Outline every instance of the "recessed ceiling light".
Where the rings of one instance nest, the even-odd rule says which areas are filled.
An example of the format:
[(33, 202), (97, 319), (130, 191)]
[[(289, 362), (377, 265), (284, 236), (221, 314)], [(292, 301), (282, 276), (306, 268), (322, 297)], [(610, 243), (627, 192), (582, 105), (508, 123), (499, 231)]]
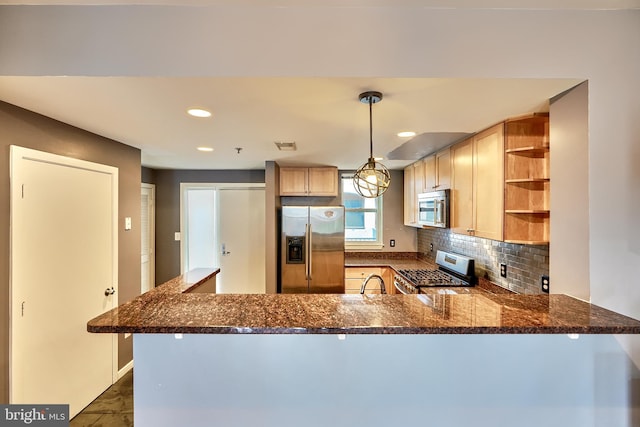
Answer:
[(205, 152), (210, 152), (214, 151), (214, 149), (210, 147), (197, 147), (197, 150)]
[(375, 157), (374, 160), (377, 161), (381, 161), (385, 159), (382, 157)]
[(398, 133), (397, 136), (402, 137), (411, 137), (416, 136), (416, 132), (410, 131), (404, 131)]
[(202, 118), (206, 118), (212, 116), (211, 112), (208, 111), (203, 109), (196, 108), (192, 108), (188, 110), (187, 109), (187, 113), (192, 116)]

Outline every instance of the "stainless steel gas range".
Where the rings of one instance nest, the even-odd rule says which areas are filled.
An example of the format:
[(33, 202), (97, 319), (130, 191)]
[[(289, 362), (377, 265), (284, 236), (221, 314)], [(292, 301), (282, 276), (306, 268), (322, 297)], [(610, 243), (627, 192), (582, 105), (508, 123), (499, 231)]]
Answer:
[(421, 289), (432, 287), (457, 287), (472, 286), (476, 284), (476, 279), (474, 269), (474, 259), (462, 255), (441, 251), (437, 251), (436, 258), (436, 263), (439, 269), (404, 269), (398, 271), (394, 278), (394, 285), (398, 292), (405, 294), (413, 294), (422, 293)]

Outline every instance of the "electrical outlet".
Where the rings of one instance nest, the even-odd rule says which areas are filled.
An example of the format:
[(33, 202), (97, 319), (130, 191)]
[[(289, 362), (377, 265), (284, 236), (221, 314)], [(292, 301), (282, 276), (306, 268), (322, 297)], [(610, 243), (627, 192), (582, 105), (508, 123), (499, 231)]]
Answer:
[(550, 285), (549, 276), (543, 275), (541, 277), (541, 288), (542, 292), (547, 293), (549, 293), (549, 287)]
[(430, 243), (430, 252), (433, 252), (433, 243)]
[(390, 239), (390, 247), (395, 247), (395, 243), (396, 243), (394, 239)]
[(507, 276), (507, 265), (503, 263), (501, 263), (500, 266), (500, 275), (502, 278), (506, 278)]

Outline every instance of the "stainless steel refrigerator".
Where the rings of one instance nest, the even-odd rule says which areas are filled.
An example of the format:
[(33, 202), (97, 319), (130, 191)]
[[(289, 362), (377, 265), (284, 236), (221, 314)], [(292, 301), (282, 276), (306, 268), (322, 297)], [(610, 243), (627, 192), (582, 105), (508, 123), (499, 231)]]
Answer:
[(286, 206), (282, 208), (281, 231), (280, 280), (280, 293), (344, 293), (344, 227), (345, 223), (344, 206)]

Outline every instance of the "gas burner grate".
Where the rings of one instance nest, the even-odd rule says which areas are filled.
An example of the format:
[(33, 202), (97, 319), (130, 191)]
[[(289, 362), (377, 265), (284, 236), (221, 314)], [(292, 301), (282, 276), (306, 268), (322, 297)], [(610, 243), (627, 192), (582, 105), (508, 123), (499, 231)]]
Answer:
[(402, 275), (416, 286), (432, 286), (436, 285), (443, 286), (467, 286), (468, 284), (461, 280), (439, 270), (417, 269), (403, 269), (398, 272)]

